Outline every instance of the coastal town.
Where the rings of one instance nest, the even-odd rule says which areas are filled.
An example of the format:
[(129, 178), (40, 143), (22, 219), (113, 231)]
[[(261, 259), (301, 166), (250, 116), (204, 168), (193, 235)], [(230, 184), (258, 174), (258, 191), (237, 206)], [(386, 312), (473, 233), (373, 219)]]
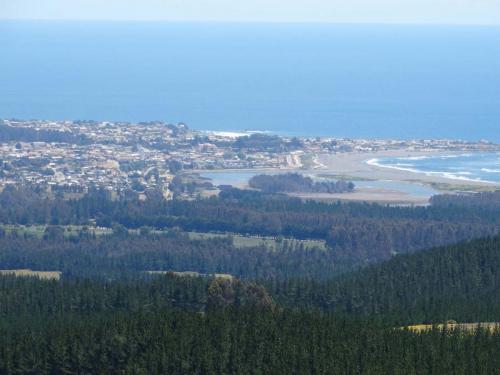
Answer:
[(456, 140), (367, 140), (324, 137), (304, 138), (280, 136), (258, 132), (245, 132), (239, 133), (200, 131), (193, 130), (183, 123), (171, 124), (159, 121), (134, 123), (99, 121), (88, 121), (0, 120), (0, 189), (13, 184), (24, 184), (33, 185), (52, 193), (61, 193), (68, 199), (76, 198), (94, 188), (104, 189), (117, 196), (133, 195), (146, 200), (149, 192), (160, 192), (167, 200), (177, 196), (192, 196), (197, 190), (197, 184), (209, 189), (214, 188), (209, 181), (193, 178), (198, 172), (220, 170), (312, 170), (324, 168), (315, 156), (323, 154), (363, 153), (397, 150), (412, 152), (421, 151), (500, 151), (500, 146), (486, 141), (472, 142)]

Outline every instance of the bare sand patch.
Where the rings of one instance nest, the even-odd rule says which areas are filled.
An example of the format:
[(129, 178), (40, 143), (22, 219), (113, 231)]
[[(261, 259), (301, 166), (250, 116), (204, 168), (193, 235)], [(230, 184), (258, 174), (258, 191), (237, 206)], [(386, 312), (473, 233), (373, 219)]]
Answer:
[(339, 175), (350, 176), (356, 179), (379, 180), (387, 180), (399, 182), (424, 183), (427, 184), (445, 184), (449, 185), (476, 187), (478, 186), (491, 187), (495, 185), (490, 183), (477, 181), (459, 180), (433, 175), (383, 167), (366, 163), (370, 160), (387, 157), (401, 157), (432, 156), (449, 155), (454, 153), (459, 154), (463, 152), (449, 151), (415, 151), (396, 150), (378, 152), (326, 154), (317, 155), (317, 160), (323, 167), (322, 169), (323, 173), (330, 173)]

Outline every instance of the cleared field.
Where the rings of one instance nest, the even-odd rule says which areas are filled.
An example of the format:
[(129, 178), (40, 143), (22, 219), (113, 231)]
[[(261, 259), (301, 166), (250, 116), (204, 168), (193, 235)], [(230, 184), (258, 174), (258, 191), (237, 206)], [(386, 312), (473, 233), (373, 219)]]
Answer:
[(494, 192), (498, 190), (498, 186), (494, 185), (493, 186), (475, 185), (461, 184), (451, 183), (433, 182), (428, 184), (436, 190), (438, 190), (447, 192), (451, 191), (460, 192)]
[(322, 250), (326, 250), (326, 242), (319, 240), (301, 240), (290, 238), (285, 238), (281, 239), (272, 237), (246, 236), (236, 234), (226, 233), (189, 232), (187, 233), (190, 238), (196, 240), (200, 240), (214, 238), (225, 238), (229, 237), (232, 238), (234, 246), (238, 248), (265, 246), (272, 250), (277, 250), (283, 247), (287, 243), (292, 246), (302, 245), (305, 251), (314, 248), (318, 248)]
[(15, 270), (0, 270), (0, 275), (14, 275), (17, 277), (37, 277), (41, 279), (52, 280), (59, 280), (62, 273), (59, 271), (35, 271), (28, 269), (17, 269)]
[(154, 275), (158, 275), (171, 274), (180, 277), (212, 277), (224, 279), (228, 280), (232, 280), (233, 276), (229, 274), (221, 274), (217, 273), (213, 274), (207, 274), (201, 273), (194, 271), (185, 271), (181, 272), (175, 271), (146, 271), (146, 273)]
[(357, 176), (350, 176), (342, 174), (337, 174), (321, 173), (316, 175), (316, 177), (321, 178), (337, 180), (348, 181), (377, 181), (376, 179), (356, 177)]
[(15, 233), (22, 235), (26, 234), (32, 236), (40, 237), (43, 236), (45, 230), (45, 226), (37, 225), (30, 226), (18, 225), (1, 225), (0, 228), (8, 234)]
[[(44, 236), (47, 225), (0, 225), (0, 229), (4, 231), (8, 234), (15, 233), (19, 235), (25, 235), (32, 236), (40, 238)], [(66, 226), (58, 226), (64, 229), (64, 236), (67, 237), (78, 236), (81, 231), (85, 229), (90, 233), (97, 235), (111, 234), (113, 230), (106, 228), (87, 226), (88, 227), (77, 225), (68, 225)]]
[(492, 331), (500, 330), (500, 322), (479, 322), (475, 323), (450, 323), (433, 325), (427, 324), (413, 325), (401, 328), (408, 329), (415, 332), (420, 332), (432, 330), (435, 327), (441, 330), (454, 330), (456, 329), (471, 332), (473, 332), (480, 328)]
[[(247, 236), (238, 234), (228, 233), (196, 232), (185, 232), (192, 240), (201, 240), (215, 238), (232, 238), (235, 248), (242, 248), (264, 246), (273, 251), (281, 249), (285, 244), (294, 247), (302, 246), (305, 251), (314, 248), (318, 248), (322, 250), (326, 250), (326, 242), (321, 240), (300, 240), (292, 238), (282, 238), (258, 236)], [(21, 236), (26, 235), (41, 238), (44, 236), (47, 225), (0, 225), (0, 229), (9, 234), (16, 233)], [(86, 231), (97, 236), (109, 234), (113, 233), (112, 229), (99, 227), (75, 225), (58, 226), (63, 229), (65, 237), (77, 237), (82, 230)], [(163, 230), (151, 230), (151, 233), (158, 234), (166, 233), (170, 230), (167, 229)], [(129, 229), (128, 233), (139, 235), (140, 229)]]

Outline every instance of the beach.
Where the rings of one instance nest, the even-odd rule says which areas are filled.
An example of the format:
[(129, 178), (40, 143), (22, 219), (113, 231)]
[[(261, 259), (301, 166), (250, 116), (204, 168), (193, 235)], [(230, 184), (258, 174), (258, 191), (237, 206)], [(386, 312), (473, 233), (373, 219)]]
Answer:
[[(432, 187), (436, 193), (453, 193), (459, 191), (471, 191), (492, 190), (500, 188), (500, 184), (443, 177), (435, 174), (431, 175), (377, 165), (374, 160), (382, 158), (441, 156), (458, 154), (462, 152), (438, 151), (417, 151), (395, 150), (378, 152), (326, 154), (318, 155), (314, 159), (321, 169), (321, 175), (354, 180), (355, 185), (357, 180), (373, 181), (424, 186)], [(330, 197), (337, 199), (405, 204), (424, 204), (428, 202), (429, 196), (413, 194), (411, 192), (388, 188), (367, 188), (359, 187), (352, 193), (340, 194)]]
[(456, 154), (461, 154), (464, 152), (450, 151), (414, 151), (396, 150), (394, 151), (383, 151), (379, 152), (327, 154), (317, 155), (315, 159), (325, 173), (330, 173), (358, 179), (365, 179), (386, 180), (404, 182), (416, 182), (428, 184), (448, 184), (452, 186), (463, 187), (492, 187), (492, 183), (462, 179), (458, 180), (437, 175), (430, 175), (399, 169), (390, 168), (377, 165), (372, 161), (376, 159), (391, 157), (414, 157), (437, 156), (446, 156)]
[(456, 151), (427, 151), (394, 150), (390, 151), (368, 152), (356, 152), (314, 155), (313, 160), (316, 167), (308, 169), (279, 169), (219, 170), (200, 174), (211, 179), (214, 184), (229, 184), (239, 188), (248, 188), (248, 181), (253, 175), (261, 173), (272, 174), (290, 172), (297, 172), (318, 179), (343, 179), (352, 181), (356, 186), (355, 191), (348, 193), (331, 194), (319, 193), (295, 193), (289, 195), (305, 199), (311, 199), (323, 201), (334, 201), (338, 200), (355, 201), (364, 201), (398, 205), (426, 205), (432, 195), (441, 193), (472, 192), (500, 189), (500, 184), (460, 179), (449, 178), (435, 174), (416, 173), (412, 171), (381, 166), (377, 164), (376, 160), (385, 158), (406, 157), (418, 158), (432, 156), (439, 156), (460, 155), (464, 152)]

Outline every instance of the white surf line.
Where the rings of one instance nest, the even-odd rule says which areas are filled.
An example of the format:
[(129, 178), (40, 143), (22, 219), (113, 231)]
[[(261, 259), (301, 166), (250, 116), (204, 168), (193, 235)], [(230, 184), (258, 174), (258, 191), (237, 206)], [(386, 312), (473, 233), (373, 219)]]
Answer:
[[(399, 170), (419, 174), (423, 174), (429, 177), (433, 176), (437, 176), (448, 179), (455, 180), (471, 182), (492, 184), (496, 185), (500, 185), (500, 183), (495, 181), (486, 180), (478, 178), (477, 179), (469, 178), (448, 172), (440, 171), (433, 171), (429, 172), (411, 168), (407, 168), (395, 165), (388, 165), (380, 164), (380, 159), (375, 158), (364, 161), (369, 165), (383, 168)], [(422, 159), (411, 159), (414, 160), (424, 160)], [(411, 158), (403, 158), (409, 160)]]

